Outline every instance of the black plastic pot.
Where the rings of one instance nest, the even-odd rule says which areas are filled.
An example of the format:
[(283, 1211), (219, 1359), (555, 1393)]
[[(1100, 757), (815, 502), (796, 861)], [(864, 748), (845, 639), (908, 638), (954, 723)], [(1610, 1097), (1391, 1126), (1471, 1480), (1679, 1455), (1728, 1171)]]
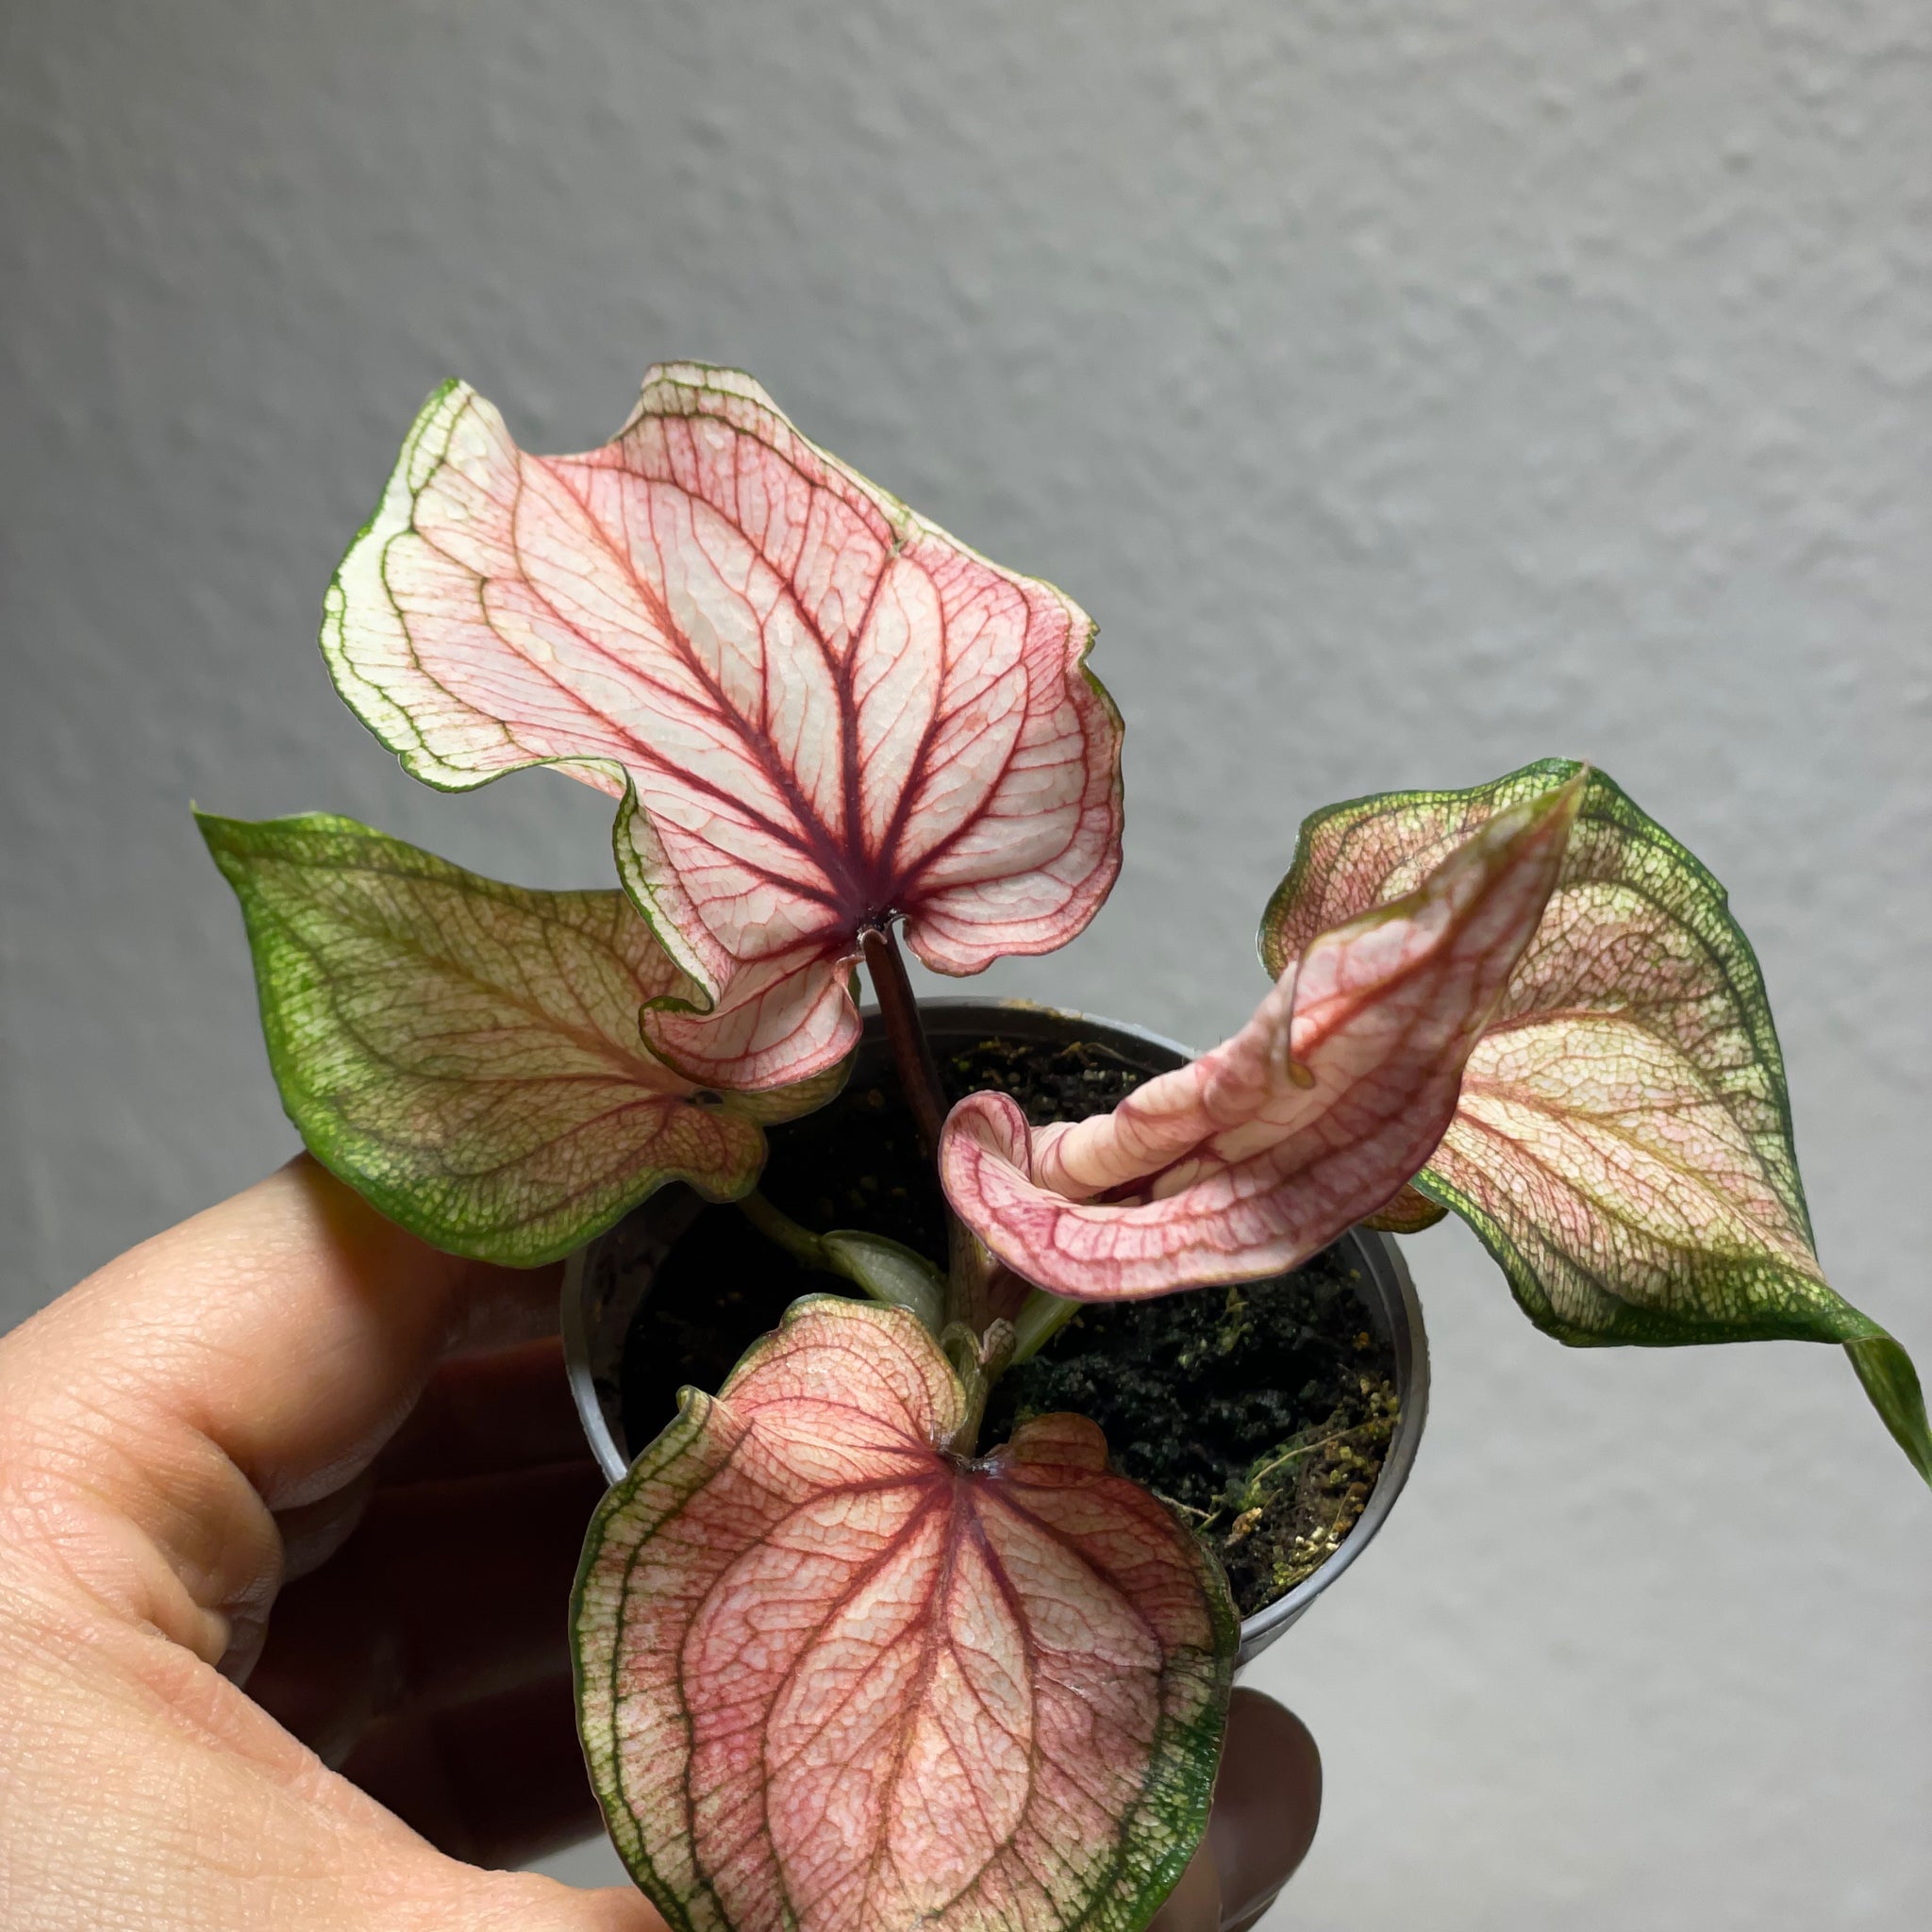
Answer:
[[(571, 1258), (565, 1274), (561, 1322), (567, 1362), (575, 1398), (594, 1455), (609, 1480), (621, 1478), (641, 1444), (627, 1441), (620, 1390), (623, 1354), (634, 1316), (650, 1291), (655, 1267), (706, 1206), (689, 1188), (664, 1189)], [(1242, 1623), (1239, 1662), (1244, 1665), (1282, 1633), (1361, 1555), (1391, 1509), (1412, 1465), (1425, 1419), (1428, 1391), (1427, 1341), (1412, 1281), (1395, 1242), (1385, 1235), (1358, 1228), (1342, 1237), (1358, 1267), (1366, 1320), (1392, 1348), (1400, 1414), (1378, 1479), (1358, 1521), (1338, 1549), (1312, 1575)], [(939, 1055), (990, 1039), (1061, 1042), (1096, 1041), (1149, 1073), (1164, 1072), (1188, 1060), (1189, 1050), (1159, 1036), (1119, 1023), (1018, 1001), (944, 999), (921, 1002), (922, 1015)], [(875, 1077), (888, 1054), (877, 1016), (869, 1012), (856, 1077)]]

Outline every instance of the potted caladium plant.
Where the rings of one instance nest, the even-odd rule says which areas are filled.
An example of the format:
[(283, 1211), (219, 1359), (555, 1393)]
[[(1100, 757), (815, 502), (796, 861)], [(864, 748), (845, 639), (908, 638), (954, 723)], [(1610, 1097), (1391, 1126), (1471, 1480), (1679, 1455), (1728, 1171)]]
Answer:
[[(1208, 1308), (1224, 1338), (1251, 1330), (1260, 1284), (1317, 1260), (1360, 1224), (1415, 1231), (1452, 1209), (1476, 1228), (1536, 1324), (1568, 1343), (1670, 1343), (1787, 1337), (1841, 1343), (1893, 1437), (1932, 1481), (1932, 1436), (1905, 1351), (1828, 1287), (1812, 1250), (1775, 1035), (1756, 961), (1710, 874), (1599, 772), (1552, 759), (1472, 791), (1389, 793), (1309, 817), (1261, 924), (1270, 986), (1248, 1025), (1208, 1055), (1081, 1089), (1006, 1080), (951, 1098), (985, 1058), (938, 1063), (898, 944), (945, 974), (1066, 944), (1104, 901), (1121, 863), (1120, 718), (1086, 666), (1092, 625), (1062, 593), (983, 559), (807, 441), (745, 375), (678, 364), (655, 370), (621, 434), (583, 457), (530, 457), (467, 387), (433, 395), (327, 595), (322, 643), (341, 695), (417, 777), (452, 790), (547, 762), (614, 798), (617, 891), (541, 891), (490, 882), (340, 817), (201, 824), (245, 912), (274, 1072), (308, 1145), (384, 1211), (446, 1249), (528, 1266), (580, 1253), (671, 1181), (693, 1200), (743, 1203), (735, 1262), (674, 1271), (666, 1222), (658, 1298), (698, 1319), (762, 1275), (846, 1289), (800, 1298), (637, 1450), (591, 1524), (573, 1609), (584, 1749), (615, 1840), (641, 1887), (685, 1932), (1142, 1925), (1202, 1838), (1241, 1632), (1222, 1557), (1268, 1492), (1260, 1462), (1214, 1509), (1159, 1495), (1122, 1472), (1092, 1415), (1008, 1399), (1024, 1364), (1059, 1360), (1086, 1308), (1148, 1304), (1146, 1335)], [(912, 1152), (827, 1195), (821, 1224), (757, 1191), (772, 1136), (809, 1137), (822, 1177), (856, 1141), (802, 1119), (836, 1100), (860, 1046), (859, 965), (875, 993), (885, 1066), (867, 1104), (903, 1111)], [(923, 1189), (932, 1210), (923, 1238), (892, 1205)], [(1315, 1455), (1305, 1427), (1267, 1467)]]

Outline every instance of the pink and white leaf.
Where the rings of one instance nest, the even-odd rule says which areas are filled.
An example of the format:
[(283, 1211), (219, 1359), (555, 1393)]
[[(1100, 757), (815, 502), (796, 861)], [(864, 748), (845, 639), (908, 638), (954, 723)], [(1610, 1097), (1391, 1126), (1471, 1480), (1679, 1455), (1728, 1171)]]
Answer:
[(1205, 1547), (1153, 1497), (1110, 1471), (1100, 1430), (1078, 1416), (1041, 1417), (985, 1461), (965, 1461), (945, 1447), (966, 1413), (965, 1392), (928, 1332), (907, 1311), (818, 1296), (800, 1303), (740, 1364), (715, 1400), (687, 1389), (679, 1417), (641, 1456), (592, 1521), (574, 1607), (581, 1730), (592, 1778), (616, 1843), (640, 1884), (679, 1932), (989, 1932), (1015, 1926), (1137, 1932), (1184, 1867), (1205, 1828), (1239, 1627), (1223, 1579)]
[(1053, 587), (992, 565), (807, 441), (747, 375), (684, 363), (652, 370), (631, 421), (611, 443), (576, 457), (535, 457), (517, 448), (495, 408), (462, 384), (432, 396), (412, 431), (375, 517), (344, 559), (327, 598), (323, 646), (343, 697), (418, 777), (456, 790), (533, 764), (554, 763), (620, 800), (615, 844), (623, 882), (692, 985), (692, 1010), (724, 1009), (724, 1026), (699, 1030), (665, 1009), (648, 1023), (667, 1057), (710, 1081), (741, 1089), (792, 1082), (838, 1062), (858, 1039), (847, 982), (860, 927), (903, 915), (911, 949), (937, 971), (971, 974), (1002, 955), (1051, 951), (1077, 934), (1109, 890), (1120, 861), (1119, 719), (1085, 665), (1092, 623)]
[(968, 1096), (950, 1115), (941, 1150), (941, 1178), (956, 1213), (1012, 1272), (1062, 1296), (1107, 1299), (1164, 1293), (1182, 1287), (1260, 1277), (1295, 1265), (1391, 1199), (1433, 1151), (1454, 1112), (1464, 1063), (1537, 925), (1559, 868), (1581, 788), (1574, 785), (1500, 815), (1447, 856), (1409, 895), (1311, 936), (1240, 1034), (1188, 1066), (1148, 1083), (1105, 1116), (1032, 1131), (1013, 1102), (992, 1092)]

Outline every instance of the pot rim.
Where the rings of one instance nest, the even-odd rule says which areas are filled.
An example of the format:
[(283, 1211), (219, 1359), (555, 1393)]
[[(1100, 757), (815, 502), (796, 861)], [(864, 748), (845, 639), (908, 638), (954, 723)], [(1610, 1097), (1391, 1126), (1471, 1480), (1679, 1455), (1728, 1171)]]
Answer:
[[(1383, 1466), (1363, 1511), (1339, 1548), (1299, 1585), (1241, 1622), (1237, 1668), (1244, 1666), (1291, 1626), (1355, 1562), (1384, 1524), (1413, 1467), (1426, 1415), (1430, 1383), (1427, 1341), (1421, 1306), (1406, 1261), (1392, 1236), (1357, 1225), (1339, 1239), (1355, 1245), (1360, 1265), (1374, 1291), (1367, 1306), (1393, 1346), (1400, 1409)], [(919, 1000), (921, 1012), (939, 1022), (939, 1033), (1004, 1031), (1012, 1037), (1056, 1037), (1068, 1025), (1171, 1056), (1178, 1065), (1195, 1057), (1182, 1043), (1136, 1024), (1023, 999), (947, 996)], [(608, 1481), (618, 1481), (629, 1467), (596, 1380), (585, 1288), (587, 1258), (602, 1234), (574, 1252), (566, 1262), (560, 1313), (567, 1373), (575, 1407), (595, 1458)], [(880, 1024), (876, 1007), (859, 1008), (870, 1040)]]

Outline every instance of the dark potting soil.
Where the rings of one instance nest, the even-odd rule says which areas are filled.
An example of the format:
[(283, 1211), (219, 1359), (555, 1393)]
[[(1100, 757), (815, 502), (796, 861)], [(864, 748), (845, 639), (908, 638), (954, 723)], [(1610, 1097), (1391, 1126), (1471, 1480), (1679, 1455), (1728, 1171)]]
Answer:
[[(1117, 1466), (1176, 1507), (1218, 1549), (1241, 1614), (1253, 1614), (1314, 1572), (1354, 1526), (1378, 1474), (1397, 1415), (1392, 1351), (1369, 1324), (1345, 1252), (1332, 1248), (1293, 1273), (1264, 1282), (1083, 1309), (1037, 1357), (1008, 1372), (991, 1392), (981, 1445), (992, 1447), (1024, 1416), (1068, 1409), (1091, 1416), (1105, 1431)], [(716, 1391), (749, 1344), (807, 1292), (856, 1293), (849, 1281), (803, 1267), (728, 1206), (704, 1208), (669, 1254), (627, 1336), (621, 1378), (625, 1432), (633, 1446), (648, 1441), (672, 1419), (682, 1384)], [(936, 1176), (921, 1158), (910, 1115), (889, 1071), (804, 1120), (772, 1129), (761, 1192), (809, 1229), (858, 1228), (891, 1237), (945, 1264), (945, 1213)], [(1104, 1112), (1149, 1074), (1103, 1044), (985, 1041), (940, 1058), (949, 1100), (990, 1088), (1013, 1094), (1036, 1124)]]

